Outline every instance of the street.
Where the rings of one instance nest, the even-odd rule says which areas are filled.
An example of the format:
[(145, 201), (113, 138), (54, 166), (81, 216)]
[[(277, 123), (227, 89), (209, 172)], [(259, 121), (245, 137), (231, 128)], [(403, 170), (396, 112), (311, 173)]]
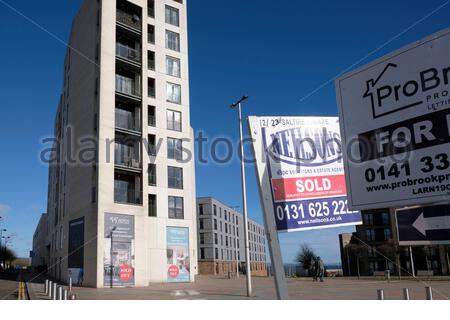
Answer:
[[(450, 296), (450, 282), (447, 277), (445, 281), (407, 280), (394, 280), (390, 282), (368, 278), (359, 280), (352, 278), (327, 278), (324, 283), (314, 282), (310, 279), (303, 278), (299, 279), (288, 279), (288, 284), (290, 299), (297, 300), (377, 300), (377, 289), (384, 289), (385, 300), (403, 300), (403, 288), (409, 288), (411, 300), (426, 300), (425, 287), (432, 287), (435, 300), (448, 300)], [(199, 300), (233, 300), (248, 299), (245, 295), (245, 277), (233, 280), (203, 276), (198, 276), (196, 283), (182, 284), (156, 284), (143, 288), (121, 288), (109, 289), (73, 288), (78, 300), (178, 300), (182, 299)], [(276, 299), (275, 290), (272, 278), (253, 278), (254, 300), (271, 300)], [(36, 299), (47, 300), (43, 293), (44, 285), (40, 283), (32, 284)]]
[(17, 296), (19, 283), (17, 280), (18, 280), (19, 273), (16, 271), (12, 271), (10, 272), (0, 273), (0, 300), (17, 300)]

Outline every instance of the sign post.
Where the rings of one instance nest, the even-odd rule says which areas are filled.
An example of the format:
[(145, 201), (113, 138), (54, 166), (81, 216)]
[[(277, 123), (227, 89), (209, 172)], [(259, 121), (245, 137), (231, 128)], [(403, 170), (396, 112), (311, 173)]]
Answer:
[[(266, 237), (268, 242), (269, 252), (271, 259), (271, 266), (273, 271), (277, 296), (278, 300), (285, 300), (289, 299), (289, 295), (284, 271), (284, 267), (282, 258), (281, 251), (276, 225), (274, 211), (271, 194), (271, 188), (263, 166), (257, 164), (256, 170), (259, 188), (260, 200), (263, 207), (264, 217), (264, 222), (266, 233)], [(258, 128), (258, 119), (251, 117), (249, 119), (249, 128), (251, 137), (255, 141), (261, 141), (261, 134)], [(263, 154), (262, 144), (253, 143), (253, 150), (257, 163), (259, 158), (255, 156)]]
[(291, 232), (362, 224), (360, 212), (348, 210), (345, 181), (342, 162), (342, 147), (338, 119), (334, 117), (249, 117), (248, 122), (253, 145), (261, 202), (264, 212), (264, 218), (277, 291), (279, 299), (286, 299), (288, 295), (278, 236), (278, 232)]

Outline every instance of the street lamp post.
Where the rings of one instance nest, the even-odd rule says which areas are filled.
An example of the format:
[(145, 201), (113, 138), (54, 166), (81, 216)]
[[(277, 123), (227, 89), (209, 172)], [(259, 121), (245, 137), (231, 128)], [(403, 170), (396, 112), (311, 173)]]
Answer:
[[(238, 242), (238, 229), (237, 220), (232, 223), (234, 224), (234, 231), (235, 239), (234, 237), (235, 247), (235, 251), (236, 269), (236, 277), (239, 278), (239, 255), (239, 249), (237, 244)], [(236, 212), (239, 207), (240, 206), (236, 206), (234, 207), (231, 208)], [(237, 215), (236, 218), (237, 219)]]
[(111, 246), (110, 251), (110, 288), (113, 288), (114, 286), (113, 277), (114, 273), (113, 258), (113, 252), (114, 254), (113, 247), (113, 236), (115, 229), (116, 231), (116, 226), (111, 229), (110, 236), (111, 241), (110, 246)]
[(236, 102), (231, 105), (232, 109), (238, 108), (238, 115), (240, 134), (240, 143), (241, 165), (242, 193), (243, 210), (244, 224), (244, 232), (245, 250), (246, 266), (246, 270), (247, 296), (250, 297), (252, 296), (251, 267), (250, 264), (250, 250), (249, 246), (248, 223), (247, 203), (246, 190), (246, 183), (245, 172), (244, 153), (243, 136), (242, 117), (242, 111), (241, 106), (242, 102), (248, 99), (248, 96), (243, 96)]

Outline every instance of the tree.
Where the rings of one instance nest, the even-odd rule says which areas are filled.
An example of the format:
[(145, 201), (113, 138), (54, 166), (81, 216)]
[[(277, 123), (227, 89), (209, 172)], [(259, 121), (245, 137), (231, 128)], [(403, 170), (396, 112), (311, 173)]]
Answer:
[(0, 250), (0, 261), (5, 267), (9, 262), (9, 264), (13, 261), (17, 259), (17, 258), (14, 252), (13, 251), (6, 247), (5, 247)]
[(355, 240), (351, 239), (353, 240), (347, 245), (347, 250), (353, 254), (356, 258), (357, 262), (357, 268), (358, 280), (360, 277), (360, 260), (367, 252), (367, 247), (364, 245), (359, 243), (359, 241)]
[(314, 262), (314, 260), (318, 257), (315, 253), (312, 248), (311, 248), (307, 245), (302, 245), (297, 255), (297, 262), (301, 265), (304, 270), (308, 270), (309, 276), (312, 269)]
[(377, 248), (384, 257), (386, 262), (386, 270), (390, 269), (389, 268), (388, 261), (394, 261), (397, 266), (398, 274), (401, 279), (401, 275), (400, 254), (400, 249), (395, 243), (392, 239), (385, 242)]

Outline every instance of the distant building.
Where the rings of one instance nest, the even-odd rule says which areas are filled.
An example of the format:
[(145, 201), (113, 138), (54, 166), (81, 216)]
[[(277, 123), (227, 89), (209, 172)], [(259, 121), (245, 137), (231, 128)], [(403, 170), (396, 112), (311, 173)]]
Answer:
[(48, 233), (49, 226), (47, 220), (47, 214), (45, 213), (41, 215), (41, 216), (36, 229), (33, 236), (33, 244), (31, 258), (32, 259), (31, 264), (34, 270), (38, 272), (46, 270), (48, 266), (49, 257), (50, 253), (50, 247), (46, 245), (46, 240)]
[[(412, 275), (412, 267), (409, 247), (399, 246), (398, 234), (395, 219), (395, 209), (380, 209), (376, 210), (368, 210), (362, 212), (363, 224), (356, 227), (356, 231), (349, 240), (349, 234), (340, 234), (341, 259), (345, 276), (356, 276), (358, 272), (357, 260), (359, 260), (359, 270), (361, 275), (366, 276), (371, 276), (389, 269), (391, 273), (398, 275), (400, 269), (403, 276)], [(449, 273), (448, 250), (449, 246), (416, 246), (412, 247), (415, 274), (419, 271), (424, 271), (431, 272), (435, 275), (445, 275)], [(402, 268), (397, 268), (399, 263)]]
[[(245, 272), (245, 253), (244, 230), (243, 216), (232, 208), (211, 197), (197, 198), (198, 234), (199, 274), (225, 275), (229, 272), (236, 272), (236, 266), (238, 263), (240, 272)], [(263, 226), (249, 219), (249, 234), (251, 269), (253, 275), (262, 276), (267, 276), (266, 255), (266, 245), (265, 230)]]

